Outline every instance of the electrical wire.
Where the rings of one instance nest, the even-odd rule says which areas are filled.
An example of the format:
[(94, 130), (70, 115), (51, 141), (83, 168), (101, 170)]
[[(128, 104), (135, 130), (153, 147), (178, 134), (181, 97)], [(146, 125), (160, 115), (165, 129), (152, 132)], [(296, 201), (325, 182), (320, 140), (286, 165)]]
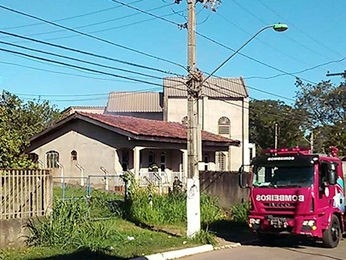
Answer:
[(71, 48), (66, 46), (55, 44), (48, 42), (39, 40), (16, 34), (3, 31), (0, 30), (0, 33), (3, 34), (23, 39), (38, 43), (44, 44), (45, 45), (62, 49), (86, 55), (104, 59), (117, 62), (131, 66), (137, 67), (139, 68), (146, 69), (172, 75), (180, 76), (181, 75), (159, 69), (143, 65), (125, 61), (123, 60), (113, 58), (106, 56), (100, 55), (93, 53), (88, 52), (77, 49)]
[(148, 57), (168, 63), (182, 68), (186, 71), (186, 67), (180, 64), (151, 54), (131, 48), (126, 46), (109, 41), (93, 35), (76, 30), (53, 22), (40, 18), (36, 16), (32, 15), (19, 11), (13, 9), (2, 5), (0, 5), (0, 8), (7, 10), (11, 12), (32, 18), (60, 28), (62, 28), (75, 33), (94, 39), (114, 46), (142, 55)]
[[(106, 23), (112, 22), (139, 15), (139, 13), (134, 13), (134, 14), (122, 16), (123, 17), (118, 17), (111, 19), (105, 20), (100, 22), (92, 23), (84, 25), (74, 27), (73, 29), (80, 29), (89, 27)], [(153, 18), (144, 20), (134, 22), (127, 24), (114, 27), (111, 27), (88, 32), (89, 34), (92, 33), (98, 33), (107, 31), (126, 27), (148, 21), (154, 20), (157, 18)], [(43, 32), (29, 34), (26, 36), (34, 36), (51, 34), (56, 33), (62, 32), (66, 31), (64, 29), (60, 29), (58, 30)], [(65, 36), (48, 39), (50, 40), (55, 39), (53, 40), (62, 39), (77, 37), (79, 35), (68, 35), (70, 36)], [(166, 5), (150, 9), (148, 11), (158, 10), (172, 5), (173, 4), (169, 4), (167, 5)], [(162, 16), (163, 17), (173, 15), (172, 13)]]
[[(86, 13), (78, 15), (67, 17), (55, 20), (52, 21), (54, 22), (58, 22), (63, 21), (70, 20), (83, 17), (92, 15), (100, 13), (105, 12), (123, 7), (120, 5), (112, 7), (103, 9), (102, 9), (91, 12)], [(3, 30), (9, 30), (23, 28), (35, 26), (45, 24), (43, 23), (31, 23), (33, 24), (28, 24), (24, 25), (11, 27), (1, 28)], [(132, 4), (144, 1), (142, 0), (139, 0), (129, 3)]]
[[(240, 52), (238, 52), (238, 54), (249, 59), (267, 67), (280, 72), (286, 75), (293, 76), (291, 77), (298, 78), (304, 81), (312, 84), (316, 84), (316, 83), (310, 80), (299, 77), (298, 77), (292, 73), (287, 72), (281, 69), (275, 67), (266, 63), (256, 59), (250, 56), (244, 54)], [(234, 52), (236, 51), (236, 50), (227, 46), (223, 44), (218, 42), (219, 41), (214, 40), (209, 37), (202, 34), (196, 31), (196, 34), (218, 45)]]
[(0, 41), (0, 44), (3, 44), (31, 51), (49, 55), (57, 57), (75, 61), (92, 65), (98, 66), (104, 68), (116, 70), (120, 71), (134, 74), (151, 78), (159, 79), (163, 80), (163, 78), (152, 75), (151, 74), (141, 73), (137, 71), (133, 71), (121, 68), (106, 65), (75, 58), (68, 56), (45, 51), (27, 47), (20, 45), (15, 44), (2, 41)]
[[(298, 30), (303, 34), (314, 42), (318, 44), (326, 49), (331, 52), (332, 52), (338, 56), (342, 56), (344, 55), (327, 46), (322, 42), (314, 38), (306, 32), (302, 30), (302, 29), (298, 27), (293, 23), (290, 20), (289, 24)], [(258, 1), (259, 3), (274, 14), (283, 19), (286, 21), (288, 21), (288, 20), (267, 5), (262, 2), (263, 1)]]
[(67, 63), (49, 59), (28, 54), (16, 51), (0, 48), (0, 51), (4, 51), (5, 52), (14, 54), (39, 60), (57, 64), (72, 68), (73, 68), (85, 71), (97, 73), (114, 77), (119, 78), (126, 79), (130, 81), (134, 81), (143, 83), (151, 85), (161, 86), (161, 84), (151, 82), (144, 80), (136, 79), (116, 74), (106, 72), (94, 69), (92, 69)]

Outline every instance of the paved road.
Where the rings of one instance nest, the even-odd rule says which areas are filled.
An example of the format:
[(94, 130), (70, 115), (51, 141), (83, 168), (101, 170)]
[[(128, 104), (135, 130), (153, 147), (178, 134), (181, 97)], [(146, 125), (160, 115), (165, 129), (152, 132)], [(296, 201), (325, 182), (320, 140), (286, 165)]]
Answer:
[(300, 242), (292, 241), (278, 242), (272, 246), (263, 246), (256, 240), (250, 241), (246, 244), (234, 248), (222, 249), (187, 257), (180, 258), (184, 260), (199, 260), (220, 259), (243, 260), (251, 259), (254, 260), (295, 260), (346, 260), (346, 238), (340, 242), (338, 247), (333, 249), (323, 248), (319, 244), (308, 242)]

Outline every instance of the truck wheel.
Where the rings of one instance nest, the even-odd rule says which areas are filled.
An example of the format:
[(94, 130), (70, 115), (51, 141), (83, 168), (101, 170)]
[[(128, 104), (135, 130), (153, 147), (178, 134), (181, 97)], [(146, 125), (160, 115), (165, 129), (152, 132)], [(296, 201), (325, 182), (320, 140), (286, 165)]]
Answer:
[(337, 216), (333, 215), (329, 227), (323, 232), (323, 236), (322, 238), (324, 246), (328, 248), (333, 248), (337, 246), (340, 240), (341, 236), (341, 229), (339, 220)]

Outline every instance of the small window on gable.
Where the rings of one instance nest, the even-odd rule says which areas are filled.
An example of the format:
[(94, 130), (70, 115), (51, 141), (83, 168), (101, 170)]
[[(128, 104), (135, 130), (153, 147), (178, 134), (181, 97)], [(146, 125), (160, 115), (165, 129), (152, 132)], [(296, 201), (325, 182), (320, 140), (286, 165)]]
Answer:
[(77, 159), (77, 153), (74, 149), (71, 153), (71, 160), (72, 160), (76, 161)]
[(58, 161), (59, 163), (59, 153), (56, 151), (50, 151), (46, 153), (46, 156), (47, 168), (59, 168)]
[(188, 125), (188, 116), (184, 116), (181, 121), (183, 123), (181, 124)]
[(229, 118), (225, 117), (221, 117), (218, 121), (218, 133), (224, 135), (230, 135), (230, 122)]

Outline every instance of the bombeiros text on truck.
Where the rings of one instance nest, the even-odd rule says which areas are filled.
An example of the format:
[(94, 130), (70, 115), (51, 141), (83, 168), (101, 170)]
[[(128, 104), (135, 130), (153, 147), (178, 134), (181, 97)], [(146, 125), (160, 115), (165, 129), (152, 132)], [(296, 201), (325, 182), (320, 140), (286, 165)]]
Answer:
[(309, 149), (298, 148), (284, 149), (267, 149), (260, 155), (252, 159), (248, 173), (244, 171), (245, 167), (241, 167), (240, 182), (241, 186), (250, 189), (249, 203), (250, 207), (248, 218), (249, 227), (257, 234), (260, 240), (268, 242), (275, 237), (283, 235), (303, 236), (322, 241), (325, 247), (333, 248), (337, 246), (346, 229), (345, 210), (344, 178), (341, 159), (337, 157), (338, 148), (332, 146), (328, 155), (313, 154)]

